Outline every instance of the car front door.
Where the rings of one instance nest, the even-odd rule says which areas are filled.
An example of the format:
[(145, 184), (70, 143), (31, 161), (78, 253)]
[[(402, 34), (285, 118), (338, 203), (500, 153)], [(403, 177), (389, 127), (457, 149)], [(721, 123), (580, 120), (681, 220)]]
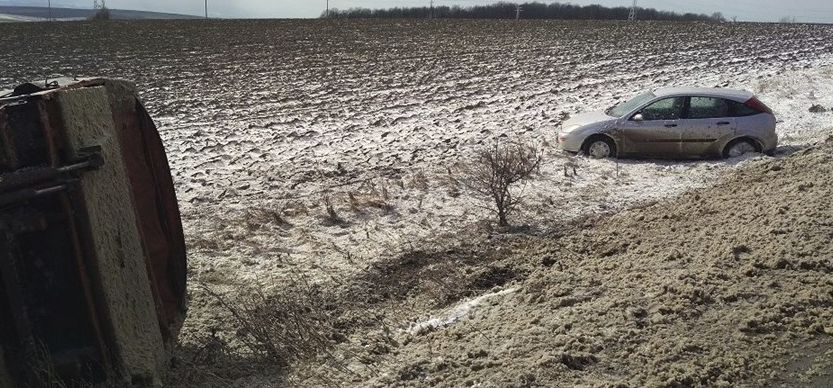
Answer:
[(679, 128), (685, 104), (685, 97), (671, 97), (652, 102), (620, 123), (619, 128), (622, 132), (622, 136), (625, 153), (650, 156), (675, 156), (680, 154), (681, 140)]
[(688, 156), (705, 156), (722, 152), (723, 151), (716, 148), (720, 141), (732, 136), (736, 129), (736, 122), (731, 114), (729, 101), (721, 98), (691, 96), (689, 101), (685, 116), (680, 125), (682, 140), (682, 153)]

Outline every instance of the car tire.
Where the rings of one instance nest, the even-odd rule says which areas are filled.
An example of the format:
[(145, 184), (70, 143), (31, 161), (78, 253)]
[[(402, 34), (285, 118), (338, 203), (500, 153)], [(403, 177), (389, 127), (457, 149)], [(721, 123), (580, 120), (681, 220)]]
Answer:
[(757, 152), (761, 151), (759, 146), (751, 139), (742, 138), (731, 141), (724, 149), (723, 152), (723, 158), (729, 158), (738, 157), (748, 153)]
[(585, 142), (582, 148), (583, 153), (587, 156), (594, 159), (603, 159), (613, 157), (617, 155), (616, 145), (610, 138), (603, 136), (595, 136), (597, 137), (592, 137)]

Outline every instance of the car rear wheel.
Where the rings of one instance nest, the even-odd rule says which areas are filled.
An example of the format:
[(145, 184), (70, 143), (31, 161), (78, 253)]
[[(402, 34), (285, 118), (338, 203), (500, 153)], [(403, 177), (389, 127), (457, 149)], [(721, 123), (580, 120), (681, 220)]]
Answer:
[(611, 139), (604, 137), (596, 137), (588, 140), (585, 144), (583, 148), (584, 153), (588, 156), (595, 159), (602, 159), (611, 157), (616, 155), (616, 147)]
[(724, 150), (723, 154), (724, 158), (729, 158), (738, 157), (748, 153), (760, 152), (758, 146), (752, 141), (748, 139), (738, 139), (728, 144)]

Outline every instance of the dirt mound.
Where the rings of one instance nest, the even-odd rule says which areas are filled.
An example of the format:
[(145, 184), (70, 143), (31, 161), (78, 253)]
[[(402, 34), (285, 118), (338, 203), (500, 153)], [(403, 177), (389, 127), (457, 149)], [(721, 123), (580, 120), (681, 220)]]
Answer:
[(394, 334), (396, 346), (384, 355), (362, 360), (369, 366), (361, 385), (390, 386), (733, 386), (806, 385), (830, 386), (833, 361), (833, 219), (833, 146), (828, 144), (781, 159), (751, 162), (713, 188), (691, 192), (677, 199), (585, 222), (563, 237), (517, 237), (523, 240), (504, 260), (487, 264), (491, 269), (507, 265), (530, 270), (528, 276), (492, 290), (502, 290), (448, 311), (434, 310), (426, 323), (437, 322), (430, 330), (401, 330)]

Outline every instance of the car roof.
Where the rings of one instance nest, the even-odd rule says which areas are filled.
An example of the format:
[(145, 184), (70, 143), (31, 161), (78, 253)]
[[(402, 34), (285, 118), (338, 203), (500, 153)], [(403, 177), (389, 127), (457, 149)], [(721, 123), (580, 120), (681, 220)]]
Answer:
[(661, 88), (654, 90), (654, 94), (659, 97), (688, 96), (698, 96), (724, 98), (744, 102), (754, 97), (754, 94), (748, 91), (722, 88), (707, 88), (685, 87), (669, 87), (667, 88)]

